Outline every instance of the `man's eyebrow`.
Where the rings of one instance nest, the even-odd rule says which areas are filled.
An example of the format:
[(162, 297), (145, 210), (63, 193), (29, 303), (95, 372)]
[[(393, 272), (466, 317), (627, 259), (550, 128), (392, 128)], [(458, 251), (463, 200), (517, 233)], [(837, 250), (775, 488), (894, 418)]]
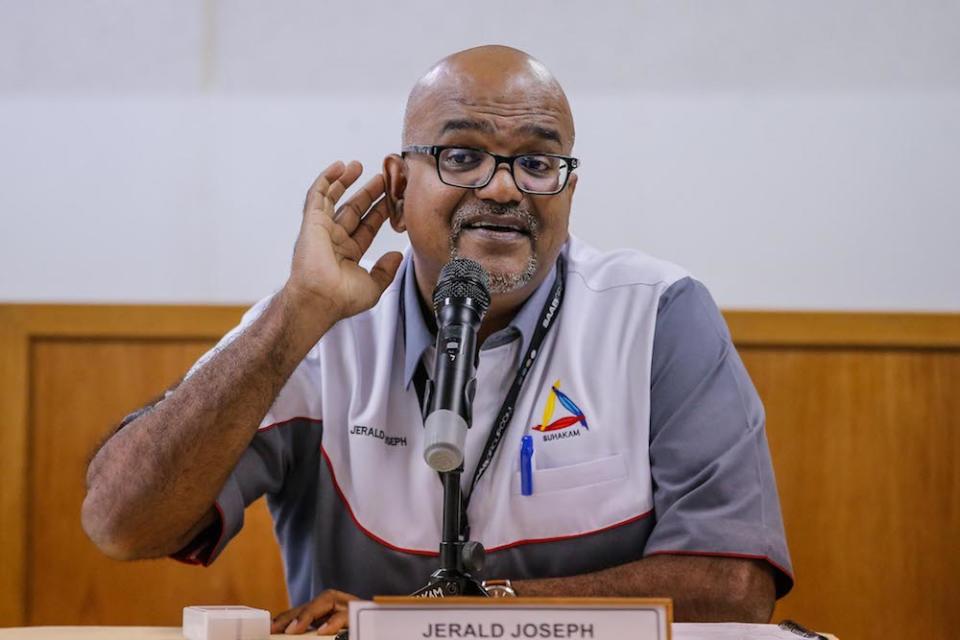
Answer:
[(528, 124), (520, 127), (520, 132), (538, 137), (542, 139), (553, 141), (562, 145), (562, 140), (558, 131), (554, 129), (540, 125), (532, 124)]
[(453, 119), (445, 122), (440, 133), (442, 135), (449, 131), (472, 130), (487, 133), (494, 133), (492, 125), (488, 122), (479, 120), (465, 119)]

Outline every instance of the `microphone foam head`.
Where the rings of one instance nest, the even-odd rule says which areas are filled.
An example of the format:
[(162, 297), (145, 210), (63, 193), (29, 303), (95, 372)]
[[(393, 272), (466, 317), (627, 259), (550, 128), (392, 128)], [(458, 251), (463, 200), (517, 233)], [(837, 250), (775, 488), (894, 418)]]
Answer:
[(431, 468), (439, 472), (449, 472), (455, 470), (462, 464), (463, 458), (462, 454), (448, 445), (433, 445), (425, 449), (424, 454), (424, 459)]
[(481, 265), (475, 261), (465, 258), (454, 258), (442, 268), (433, 296), (434, 309), (438, 310), (444, 299), (449, 298), (471, 298), (477, 304), (480, 315), (484, 315), (490, 304), (489, 283), (488, 275)]
[(438, 472), (447, 472), (452, 471), (461, 465), (463, 461), (466, 437), (468, 425), (465, 419), (456, 412), (446, 409), (438, 409), (427, 416), (424, 426), (424, 458), (429, 466)]

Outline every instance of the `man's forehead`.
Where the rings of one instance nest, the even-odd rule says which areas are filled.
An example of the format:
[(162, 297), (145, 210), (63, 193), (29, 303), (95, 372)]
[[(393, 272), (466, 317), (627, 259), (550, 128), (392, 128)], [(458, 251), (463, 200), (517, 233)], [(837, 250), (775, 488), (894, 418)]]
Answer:
[(568, 123), (569, 115), (556, 101), (542, 100), (518, 97), (484, 99), (477, 96), (450, 96), (439, 99), (430, 100), (413, 115), (411, 125), (418, 131), (438, 138), (453, 133), (473, 133), (492, 136), (514, 136), (533, 137), (555, 142), (562, 146), (572, 144), (572, 130)]
[(491, 55), (485, 56), (475, 53), (462, 59), (456, 54), (435, 66), (417, 83), (408, 100), (404, 136), (406, 144), (424, 142), (411, 139), (412, 135), (440, 136), (450, 131), (468, 130), (492, 134), (502, 133), (528, 135), (556, 141), (566, 148), (572, 147), (574, 133), (572, 118), (566, 98), (558, 83), (543, 65), (525, 54), (511, 50), (503, 56), (503, 50), (494, 48)]

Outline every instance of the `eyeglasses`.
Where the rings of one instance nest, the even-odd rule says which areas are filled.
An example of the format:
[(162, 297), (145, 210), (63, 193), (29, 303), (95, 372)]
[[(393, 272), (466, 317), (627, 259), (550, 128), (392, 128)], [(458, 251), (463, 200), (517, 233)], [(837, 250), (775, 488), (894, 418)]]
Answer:
[(479, 190), (489, 184), (500, 164), (507, 164), (518, 189), (525, 193), (539, 195), (555, 195), (565, 188), (570, 172), (579, 166), (579, 160), (572, 157), (546, 153), (501, 156), (477, 149), (453, 146), (431, 145), (410, 145), (401, 150), (401, 156), (414, 153), (434, 156), (439, 178), (446, 185)]

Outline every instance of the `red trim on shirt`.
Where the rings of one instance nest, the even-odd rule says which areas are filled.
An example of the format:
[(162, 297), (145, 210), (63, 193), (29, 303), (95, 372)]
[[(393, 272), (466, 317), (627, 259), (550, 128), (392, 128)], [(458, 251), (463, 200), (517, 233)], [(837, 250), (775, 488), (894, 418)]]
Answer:
[(296, 421), (306, 421), (318, 424), (322, 424), (323, 420), (310, 417), (302, 416), (298, 416), (264, 426), (258, 428), (258, 433), (268, 431), (278, 427), (283, 426)]
[(337, 493), (343, 502), (351, 518), (357, 527), (366, 535), (379, 544), (392, 550), (410, 554), (425, 556), (439, 556), (439, 551), (429, 551), (403, 548), (392, 544), (379, 537), (364, 527), (359, 521), (355, 515), (345, 495), (338, 484), (331, 460), (321, 444), (320, 451), (327, 464), (334, 487)]
[[(213, 523), (201, 532), (182, 549), (170, 555), (169, 557), (180, 562), (191, 565), (201, 565), (205, 567), (211, 565), (213, 553), (220, 545), (225, 534), (225, 519), (223, 509), (216, 501), (214, 505), (219, 521)], [(216, 526), (220, 528), (216, 540), (211, 547), (212, 532)]]
[[(212, 563), (214, 553), (221, 544), (226, 533), (225, 528), (226, 520), (223, 509), (217, 500), (214, 505), (219, 519), (219, 523), (212, 523), (208, 528), (201, 532), (183, 548), (168, 556), (173, 559), (186, 564), (208, 566)], [(313, 423), (322, 424), (322, 420), (309, 417), (298, 416), (258, 428), (258, 433), (263, 432), (298, 421), (304, 420)], [(219, 532), (216, 540), (211, 547), (212, 530), (219, 524)]]
[(500, 551), (527, 544), (532, 544), (556, 542), (600, 533), (644, 519), (652, 514), (653, 510), (648, 511), (619, 522), (597, 529), (586, 532), (546, 538), (527, 539), (516, 541), (485, 550), (489, 553)]
[(215, 544), (206, 555), (203, 559), (203, 566), (209, 566), (213, 560), (213, 554), (220, 546), (225, 535), (225, 528), (226, 521), (224, 513), (219, 501), (215, 501), (214, 506), (220, 521), (220, 533)]
[(787, 576), (793, 581), (794, 577), (792, 573), (774, 561), (768, 556), (764, 555), (729, 552), (692, 551), (684, 550), (659, 550), (647, 554), (647, 556), (660, 555), (680, 555), (691, 556), (714, 557), (723, 557), (743, 559), (763, 560)]
[[(335, 490), (344, 504), (352, 520), (361, 531), (376, 542), (392, 550), (415, 555), (436, 557), (440, 552), (404, 548), (391, 544), (370, 531), (361, 524), (354, 513), (345, 495), (337, 482), (332, 463), (326, 451), (321, 444), (320, 451), (327, 464)], [(645, 518), (654, 512), (651, 510), (614, 524), (587, 532), (547, 538), (521, 540), (485, 550), (489, 553), (500, 551), (527, 544), (548, 543), (582, 537), (610, 530)]]

